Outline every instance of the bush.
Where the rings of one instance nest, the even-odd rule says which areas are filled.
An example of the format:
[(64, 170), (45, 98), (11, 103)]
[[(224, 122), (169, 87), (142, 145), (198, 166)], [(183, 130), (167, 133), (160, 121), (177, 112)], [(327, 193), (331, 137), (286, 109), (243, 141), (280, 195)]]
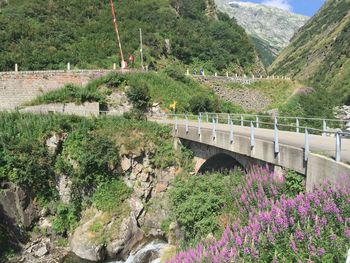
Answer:
[(130, 195), (133, 189), (127, 187), (123, 181), (119, 180), (113, 180), (108, 182), (103, 183), (98, 187), (93, 196), (93, 203), (99, 210), (107, 212), (118, 212), (121, 205)]
[(56, 167), (60, 172), (71, 176), (75, 185), (80, 187), (78, 188), (83, 191), (94, 189), (99, 183), (109, 180), (114, 177), (114, 171), (117, 167), (118, 163), (118, 153), (117, 149), (111, 141), (107, 138), (93, 133), (86, 129), (80, 129), (69, 134), (68, 139), (64, 142), (63, 151), (56, 164)]
[(56, 208), (55, 215), (52, 226), (54, 232), (61, 235), (66, 236), (68, 231), (72, 231), (78, 224), (79, 220), (79, 213), (73, 205), (69, 205), (61, 203), (60, 202)]
[(128, 89), (127, 88), (126, 94), (130, 103), (133, 105), (134, 109), (138, 110), (142, 112), (147, 112), (150, 106), (150, 99), (151, 101), (149, 89), (147, 85), (148, 84), (143, 83), (142, 85), (133, 86)]
[(195, 96), (190, 99), (189, 104), (189, 111), (193, 113), (194, 114), (198, 114), (201, 112), (211, 112), (215, 111), (214, 101), (209, 98), (208, 97), (199, 95), (200, 96)]
[(199, 241), (202, 237), (206, 237), (210, 233), (216, 233), (221, 229), (218, 220), (218, 216), (223, 213), (223, 208), (228, 201), (225, 189), (228, 187), (229, 177), (218, 174), (208, 174), (203, 176), (193, 176), (187, 179), (177, 179), (170, 193), (172, 210), (174, 217), (178, 222), (184, 233), (186, 243), (192, 243), (195, 241)]

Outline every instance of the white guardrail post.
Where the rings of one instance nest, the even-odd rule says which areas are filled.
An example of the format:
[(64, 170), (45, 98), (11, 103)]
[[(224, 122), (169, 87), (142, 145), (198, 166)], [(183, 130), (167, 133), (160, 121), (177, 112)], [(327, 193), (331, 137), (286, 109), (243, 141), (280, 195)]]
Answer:
[(216, 138), (216, 122), (214, 118), (212, 120), (212, 132), (213, 140), (217, 139)]
[(300, 126), (299, 121), (299, 120), (300, 119), (296, 118), (296, 132), (299, 133), (300, 131), (299, 124)]
[(207, 124), (209, 121), (209, 117), (207, 111), (206, 113), (206, 120)]
[(177, 116), (175, 116), (174, 123), (175, 132), (177, 133), (178, 131), (178, 121)]
[(230, 122), (230, 143), (232, 144), (234, 141), (234, 127), (232, 119)]
[(198, 134), (200, 138), (201, 135), (201, 113), (198, 117)]
[(275, 154), (278, 154), (280, 152), (279, 143), (278, 125), (278, 120), (279, 119), (275, 118), (274, 129), (274, 148)]
[(241, 120), (241, 126), (244, 126), (244, 119), (243, 115), (240, 116)]
[(335, 158), (336, 162), (340, 162), (341, 160), (341, 137), (340, 133), (336, 133), (336, 154)]
[(250, 136), (250, 143), (252, 148), (256, 147), (255, 146), (254, 130), (254, 125), (252, 121), (251, 123)]
[(309, 153), (310, 153), (309, 138), (309, 134), (307, 128), (305, 128), (305, 144), (304, 148), (305, 146), (304, 151), (305, 153), (304, 158), (305, 162), (308, 161)]
[(327, 128), (327, 124), (326, 120), (323, 120), (323, 132), (322, 136), (326, 136)]
[(189, 131), (189, 126), (188, 117), (186, 113), (185, 120), (185, 127), (186, 135)]
[(259, 128), (259, 116), (256, 116), (256, 128)]

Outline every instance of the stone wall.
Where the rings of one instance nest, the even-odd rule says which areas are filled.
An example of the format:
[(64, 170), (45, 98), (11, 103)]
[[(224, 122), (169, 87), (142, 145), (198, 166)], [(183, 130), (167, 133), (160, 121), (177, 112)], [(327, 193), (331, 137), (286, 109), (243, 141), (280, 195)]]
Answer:
[(86, 103), (79, 105), (72, 103), (62, 104), (58, 103), (56, 104), (51, 104), (32, 106), (21, 109), (20, 112), (40, 113), (42, 114), (57, 113), (74, 115), (81, 116), (98, 116), (99, 114), (99, 103), (93, 102), (95, 103)]
[(21, 72), (0, 72), (0, 110), (9, 110), (14, 109), (27, 101), (29, 101), (40, 95), (52, 90), (58, 89), (62, 87), (66, 84), (86, 85), (90, 81), (99, 77), (106, 75), (113, 70), (83, 70), (75, 71), (43, 71)]

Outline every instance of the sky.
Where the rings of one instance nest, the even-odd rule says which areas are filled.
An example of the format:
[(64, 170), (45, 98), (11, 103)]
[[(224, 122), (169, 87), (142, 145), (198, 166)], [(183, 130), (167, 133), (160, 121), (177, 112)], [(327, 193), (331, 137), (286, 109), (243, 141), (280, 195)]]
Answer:
[(296, 13), (308, 16), (313, 16), (319, 9), (323, 4), (326, 0), (244, 0), (242, 1), (248, 2), (252, 2), (265, 4), (267, 5), (276, 7)]

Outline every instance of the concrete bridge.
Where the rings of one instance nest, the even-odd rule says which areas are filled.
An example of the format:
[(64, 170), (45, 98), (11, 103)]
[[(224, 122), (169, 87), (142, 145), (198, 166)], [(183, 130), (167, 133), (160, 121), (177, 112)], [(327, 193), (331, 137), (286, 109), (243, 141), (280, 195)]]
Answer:
[(267, 165), (272, 169), (283, 172), (281, 168), (293, 170), (306, 176), (306, 187), (309, 192), (313, 187), (326, 181), (333, 183), (341, 183), (346, 181), (350, 182), (350, 139), (342, 138), (340, 133), (336, 133), (334, 137), (330, 137), (318, 135), (312, 135), (308, 133), (307, 128), (305, 133), (300, 133), (288, 131), (279, 131), (276, 124), (276, 129), (257, 128), (252, 121), (250, 127), (230, 124), (229, 125), (213, 119), (213, 123), (208, 123), (204, 118), (199, 118), (196, 120), (185, 119), (177, 116), (169, 116), (166, 119), (158, 120), (160, 122), (173, 125), (173, 129), (174, 135), (180, 139), (182, 143), (186, 145), (192, 149), (195, 155), (196, 163), (196, 172), (204, 172), (212, 169), (231, 168), (238, 166), (248, 169), (252, 165)]

